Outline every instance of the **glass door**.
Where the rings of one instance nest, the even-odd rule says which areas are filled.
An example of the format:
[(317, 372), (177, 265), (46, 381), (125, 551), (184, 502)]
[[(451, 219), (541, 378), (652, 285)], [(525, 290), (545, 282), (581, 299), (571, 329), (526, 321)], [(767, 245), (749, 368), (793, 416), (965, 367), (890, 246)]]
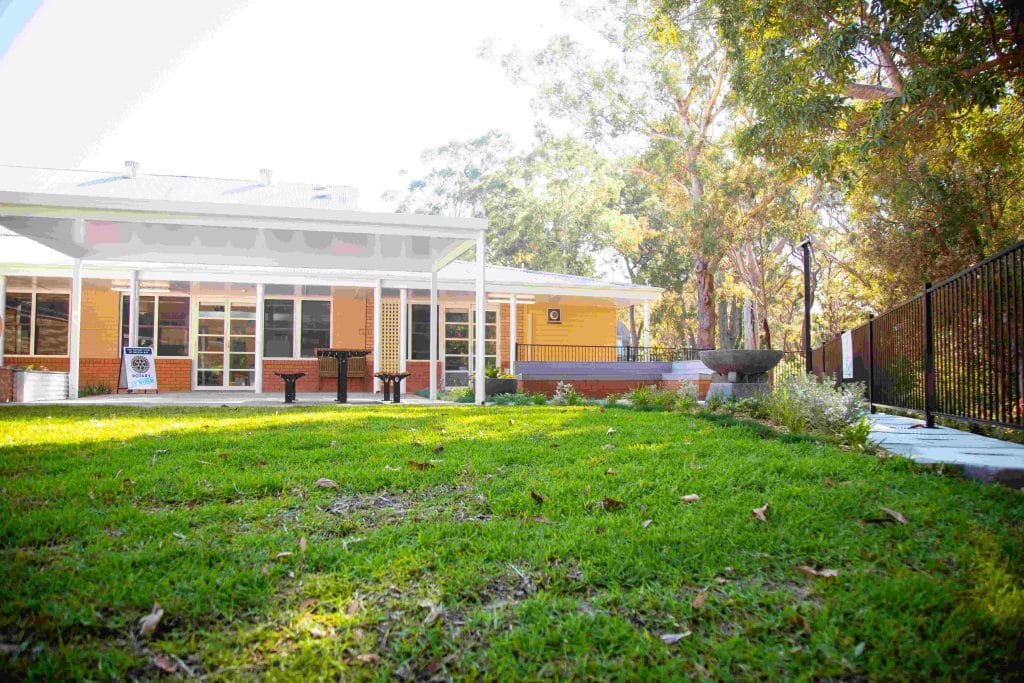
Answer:
[[(443, 344), (444, 360), (444, 384), (445, 388), (465, 387), (471, 385), (475, 364), (475, 312), (471, 319), (469, 308), (446, 308), (444, 316)], [(497, 311), (488, 310), (485, 319), (485, 362), (488, 367), (497, 366)]]
[(239, 301), (204, 301), (198, 303), (196, 331), (196, 349), (194, 386), (198, 389), (244, 389), (253, 387), (255, 374), (255, 303)]

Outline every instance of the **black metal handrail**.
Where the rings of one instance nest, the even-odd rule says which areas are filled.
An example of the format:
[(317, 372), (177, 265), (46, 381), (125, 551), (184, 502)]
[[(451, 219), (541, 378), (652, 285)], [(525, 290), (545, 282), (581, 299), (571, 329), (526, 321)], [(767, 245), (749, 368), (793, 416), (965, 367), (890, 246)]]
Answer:
[(1008, 428), (1024, 429), (1024, 240), (934, 286), (926, 285), (922, 293), (852, 330), (853, 378), (843, 379), (841, 338), (834, 339), (811, 352), (815, 375), (834, 377), (836, 381), (865, 381), (870, 404), (922, 413), (930, 426), (935, 416)]
[(699, 360), (699, 350), (695, 348), (627, 346), (563, 345), (545, 344), (516, 344), (516, 362), (665, 362), (691, 360)]

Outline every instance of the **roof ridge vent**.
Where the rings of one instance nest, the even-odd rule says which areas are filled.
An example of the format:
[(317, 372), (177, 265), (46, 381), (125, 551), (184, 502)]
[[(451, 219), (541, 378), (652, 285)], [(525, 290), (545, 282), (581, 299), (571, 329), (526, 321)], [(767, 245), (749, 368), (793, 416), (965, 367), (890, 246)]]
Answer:
[(140, 167), (141, 166), (140, 162), (131, 160), (126, 160), (124, 165), (125, 167), (124, 177), (128, 178), (135, 178), (138, 176)]
[(259, 170), (260, 182), (261, 186), (270, 186), (273, 181), (273, 170), (269, 168), (263, 168)]

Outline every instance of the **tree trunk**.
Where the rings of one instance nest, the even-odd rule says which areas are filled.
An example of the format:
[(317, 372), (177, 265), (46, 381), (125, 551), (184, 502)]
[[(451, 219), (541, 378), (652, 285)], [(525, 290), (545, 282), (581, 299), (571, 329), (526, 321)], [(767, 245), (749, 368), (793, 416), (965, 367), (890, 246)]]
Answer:
[(630, 343), (631, 346), (639, 346), (639, 330), (638, 332), (635, 311), (635, 305), (629, 305), (629, 321)]
[(761, 321), (763, 328), (764, 332), (763, 341), (764, 339), (764, 344), (763, 348), (770, 350), (772, 349), (772, 343), (770, 330), (766, 315), (762, 317)]
[(757, 349), (756, 316), (753, 303), (751, 299), (745, 297), (743, 305), (743, 334), (744, 348), (748, 350)]
[(699, 348), (706, 349), (715, 348), (715, 337), (717, 325), (717, 312), (715, 306), (715, 284), (711, 264), (702, 257), (697, 257), (694, 275), (697, 295), (697, 344)]

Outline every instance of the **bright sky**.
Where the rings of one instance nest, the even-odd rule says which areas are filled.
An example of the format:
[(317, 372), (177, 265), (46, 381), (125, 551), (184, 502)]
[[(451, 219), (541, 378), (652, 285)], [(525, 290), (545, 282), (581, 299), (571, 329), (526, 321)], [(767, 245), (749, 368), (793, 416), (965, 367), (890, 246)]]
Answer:
[(557, 0), (436, 0), (355, 1), (351, 0), (176, 0), (172, 3), (129, 0), (0, 0), (0, 163), (102, 170), (121, 170), (125, 159), (140, 160), (143, 172), (257, 179), (260, 167), (274, 168), (275, 179), (358, 186), (363, 209), (390, 210), (380, 194), (406, 185), (400, 169), (417, 170), (419, 153), (425, 148), (499, 128), (508, 131), (522, 145), (532, 140), (533, 118), (528, 90), (512, 86), (497, 65), (476, 56), (483, 41), (493, 37), (499, 46), (539, 47), (554, 33), (586, 34), (587, 30), (564, 15)]

